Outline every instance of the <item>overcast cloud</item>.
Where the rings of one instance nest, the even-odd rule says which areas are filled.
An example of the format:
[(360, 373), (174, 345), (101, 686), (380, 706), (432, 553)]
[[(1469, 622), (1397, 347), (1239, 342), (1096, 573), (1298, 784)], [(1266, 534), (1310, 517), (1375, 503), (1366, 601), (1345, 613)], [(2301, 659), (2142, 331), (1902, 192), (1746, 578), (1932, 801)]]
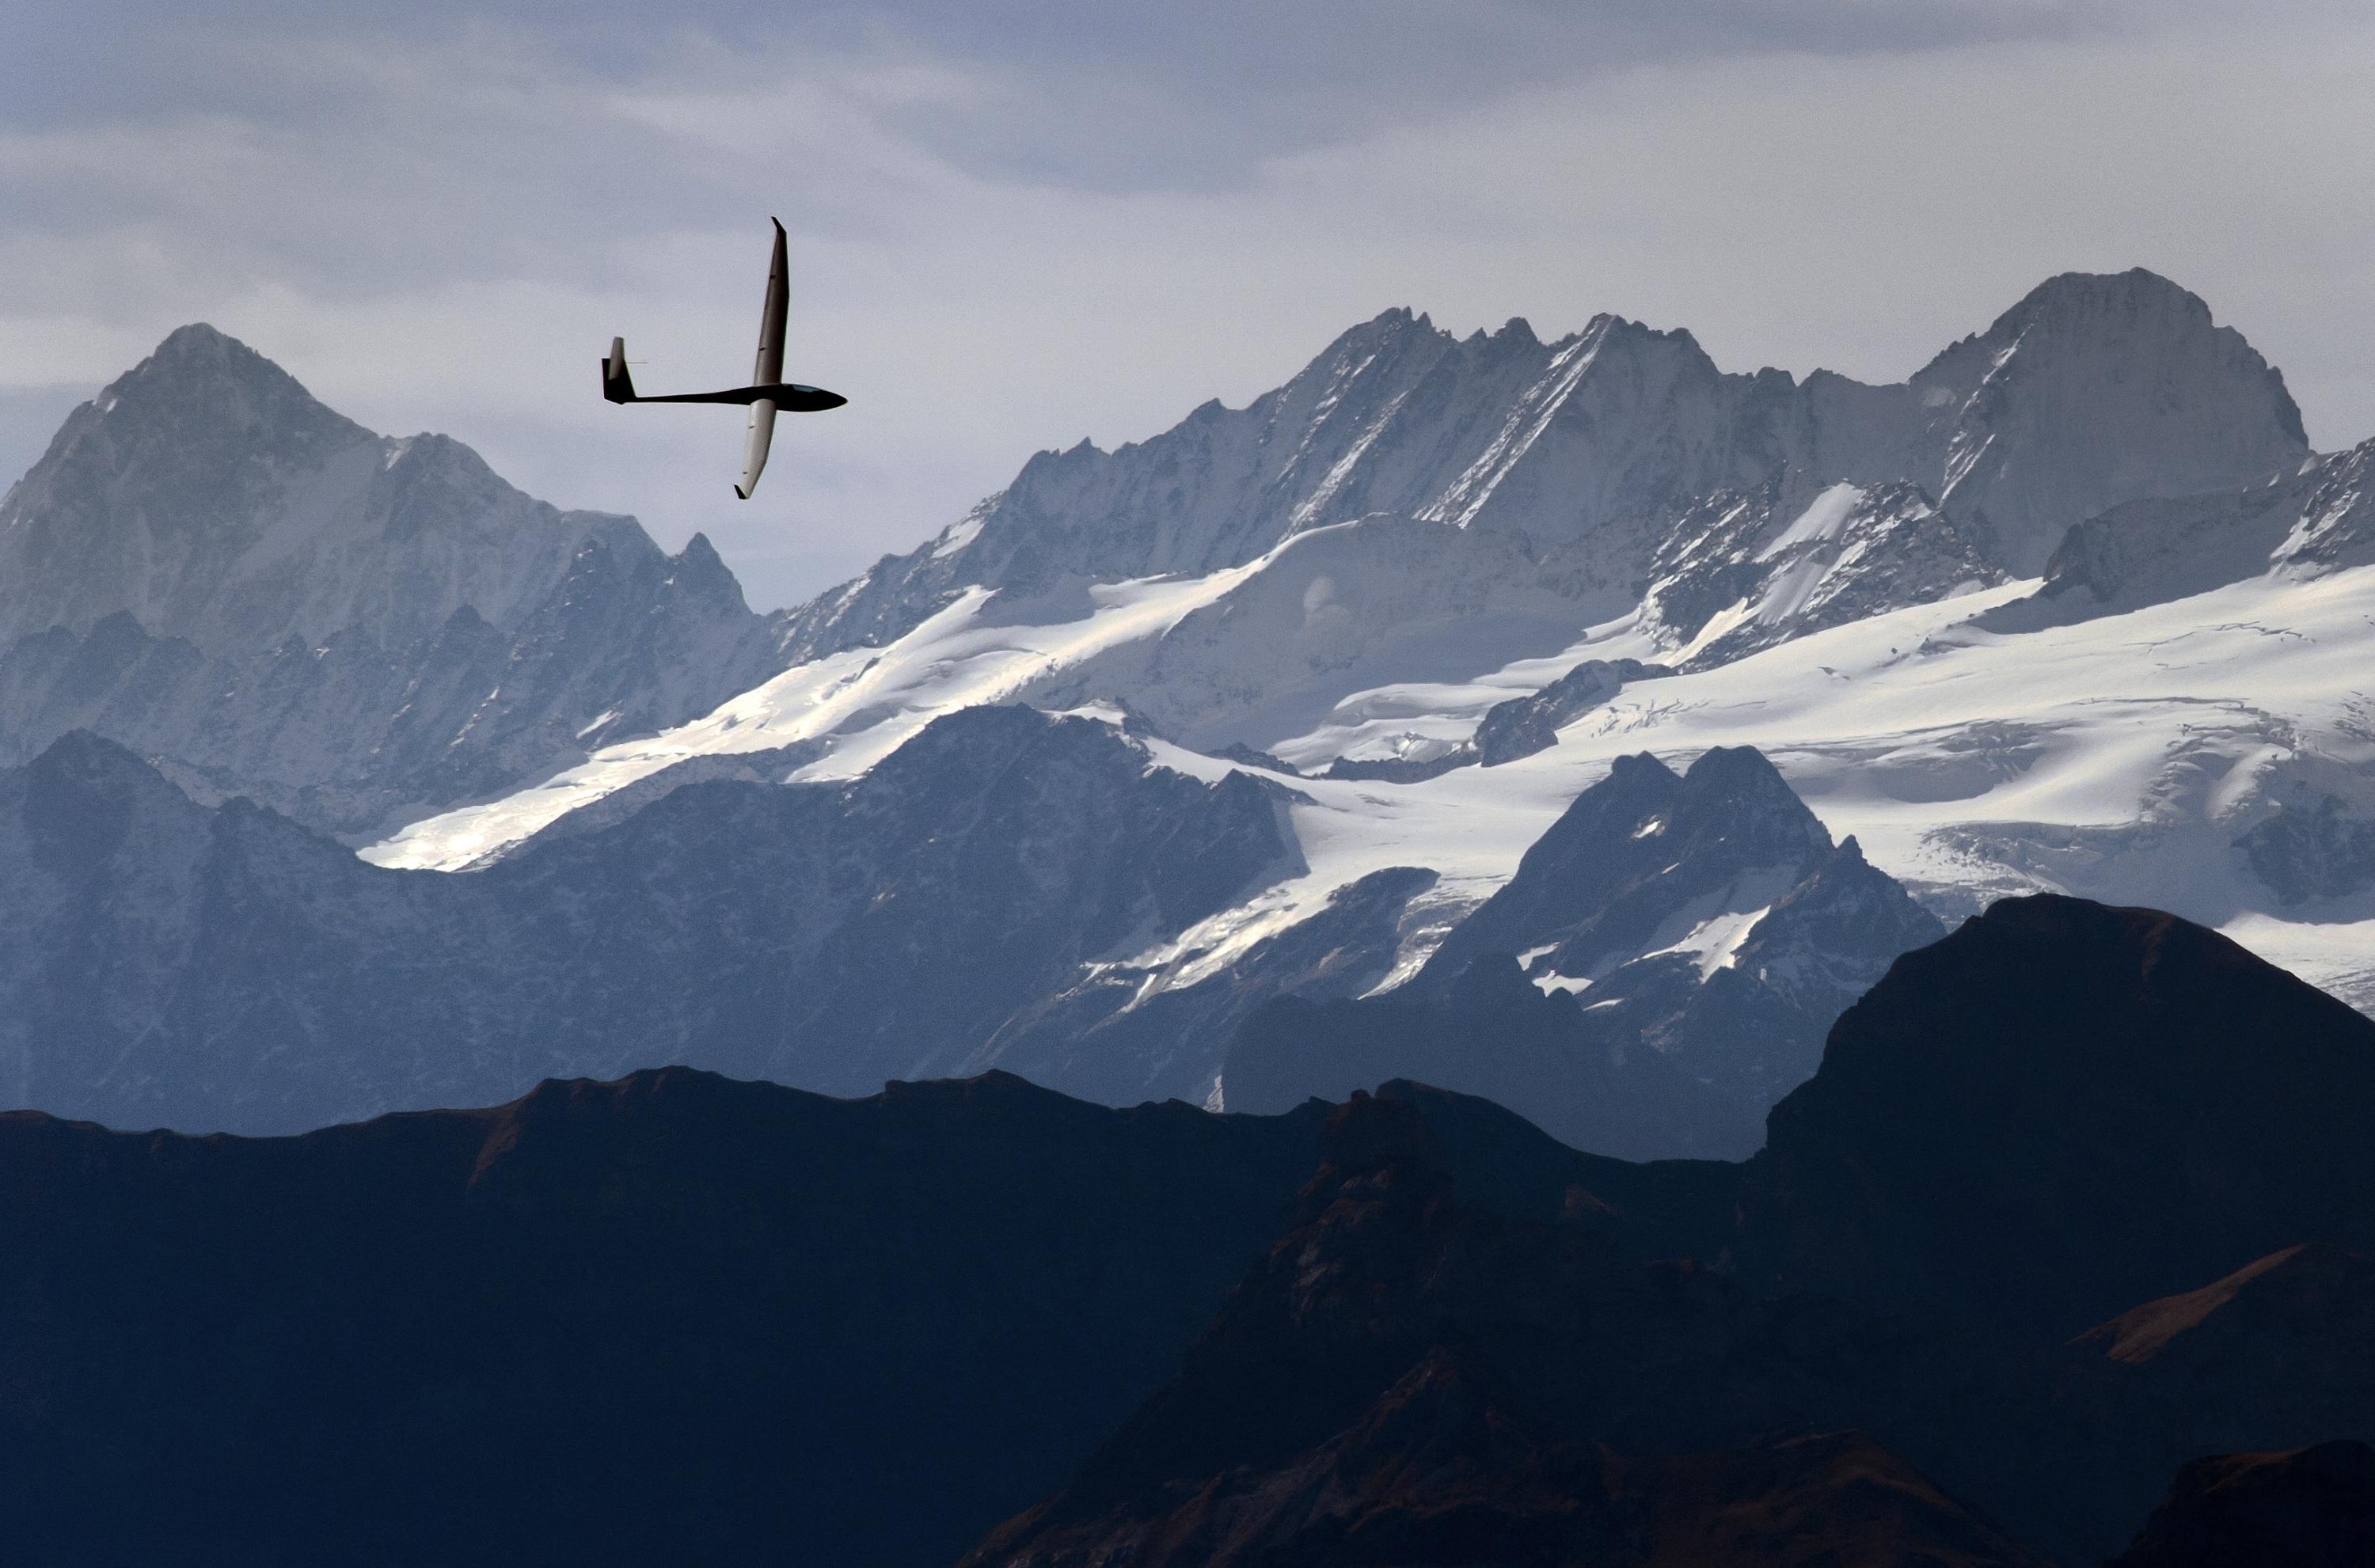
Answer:
[[(1144, 438), (1214, 395), (1235, 406), (1290, 374), (1347, 324), (1404, 303), (1462, 333), (1522, 314), (1553, 337), (1606, 310), (1695, 332), (1720, 364), (1898, 378), (2053, 271), (2149, 265), (2194, 289), (2283, 368), (2322, 447), (2375, 434), (2375, 22), (2362, 5), (2110, 6), (2030, 0), (1474, 4), (882, 4), (799, 7), (578, 6), (568, 25), (489, 19), (485, 7), (395, 0), (360, 19), (254, 0), (241, 6), (0, 6), (0, 470), (21, 471), (66, 410), (186, 320), (210, 320), (285, 365), (336, 407), (381, 430), (447, 430), (547, 500), (636, 513), (670, 548), (706, 529), (762, 607), (798, 599), (947, 524), (1041, 447)], [(758, 501), (731, 499), (741, 431), (735, 410), (610, 407), (596, 395), (595, 358), (622, 332), (651, 390), (726, 384), (747, 375), (771, 212), (793, 233), (791, 374), (848, 394), (848, 409), (785, 422)]]

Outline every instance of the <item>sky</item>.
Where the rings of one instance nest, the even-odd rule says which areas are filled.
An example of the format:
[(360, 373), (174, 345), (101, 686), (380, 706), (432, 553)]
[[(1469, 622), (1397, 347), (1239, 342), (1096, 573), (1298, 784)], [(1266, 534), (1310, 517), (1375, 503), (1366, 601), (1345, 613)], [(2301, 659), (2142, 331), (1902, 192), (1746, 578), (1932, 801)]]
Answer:
[[(561, 505), (634, 513), (670, 549), (705, 531), (762, 609), (799, 601), (939, 531), (1042, 449), (1146, 439), (1215, 395), (1235, 407), (1285, 380), (1347, 326), (1403, 305), (1461, 335), (1522, 315), (1547, 339), (1609, 312), (1694, 333), (1720, 365), (1899, 379), (2054, 272), (2149, 266), (2194, 289), (2283, 370), (2321, 449), (2375, 436), (2375, 11), (2361, 0), (1090, 0), (483, 6), (0, 1), (0, 484), (30, 466), (65, 414), (185, 321), (208, 320), (282, 364), (337, 409), (384, 433), (448, 432), (526, 490)], [(786, 375), (847, 395), (847, 408), (783, 421), (757, 498), (738, 502), (740, 410), (612, 407), (599, 398), (597, 360), (622, 334), (644, 391), (701, 390), (748, 380), (773, 215), (789, 230), (793, 291)]]

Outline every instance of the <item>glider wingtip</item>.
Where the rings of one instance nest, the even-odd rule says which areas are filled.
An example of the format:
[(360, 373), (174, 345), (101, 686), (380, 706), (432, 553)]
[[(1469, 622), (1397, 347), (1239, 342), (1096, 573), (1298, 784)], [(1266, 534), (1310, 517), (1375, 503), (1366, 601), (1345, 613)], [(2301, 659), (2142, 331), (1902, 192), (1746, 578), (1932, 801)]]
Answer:
[(782, 235), (785, 231), (784, 227), (778, 218), (771, 217), (771, 220), (777, 233)]
[(738, 499), (746, 501), (750, 498), (748, 493), (739, 483), (733, 486), (734, 492)]

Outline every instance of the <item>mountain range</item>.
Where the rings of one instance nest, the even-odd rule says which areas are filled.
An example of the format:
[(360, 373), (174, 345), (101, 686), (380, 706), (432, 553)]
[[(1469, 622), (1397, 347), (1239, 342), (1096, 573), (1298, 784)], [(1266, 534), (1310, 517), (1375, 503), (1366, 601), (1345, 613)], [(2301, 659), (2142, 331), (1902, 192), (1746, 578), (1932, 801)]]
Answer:
[(543, 1078), (679, 1061), (838, 1092), (996, 1066), (1093, 1099), (1279, 1107), (1401, 1074), (1492, 1092), (1576, 1142), (1633, 1156), (1748, 1154), (1763, 1112), (1810, 1073), (1828, 1023), (1898, 955), (2000, 895), (2045, 889), (2160, 904), (2204, 919), (2350, 997), (2375, 980), (2351, 942), (2375, 912), (2375, 780), (2356, 660), (2366, 452), (2313, 456), (2280, 376), (2183, 289), (2139, 272), (2054, 277), (1899, 385), (1719, 371), (1688, 336), (1608, 317), (1549, 344), (1521, 323), (1459, 341), (1403, 311), (1354, 328), (1279, 391), (1118, 451), (1045, 454), (958, 525), (803, 607), (755, 616), (703, 540), (669, 558), (630, 519), (541, 507), (446, 438), (372, 436), (220, 333), (186, 327), (81, 410), (0, 505), (2, 855), (21, 869), (0, 966), (0, 1064), (18, 1102), (122, 1124), (281, 1132), (393, 1109), (502, 1100)]
[[(618, 1075), (656, 1059), (857, 1095), (887, 1080), (1002, 1068), (1117, 1104), (1167, 1096), (1277, 1109), (1402, 1075), (1493, 1093), (1572, 1141), (1614, 1154), (1741, 1157), (1755, 1149), (1763, 1108), (1813, 1070), (1824, 1030), (1898, 954), (1940, 934), (1940, 925), (1824, 829), (1755, 752), (1709, 753), (1680, 778), (1646, 755), (1583, 795), (1512, 879), (1510, 897), (1554, 893), (1512, 914), (1505, 898), (1457, 923), (1410, 994), (1433, 995), (1436, 972), (1471, 949), (1508, 970), (1506, 984), (1451, 986), (1400, 1055), (1315, 1061), (1316, 1033), (1279, 1051), (1267, 1003), (1337, 998), (1356, 1037), (1383, 1003), (1353, 1000), (1387, 976), (1428, 871), (1382, 872), (1317, 917), (1253, 944), (1225, 965), (1150, 993), (1153, 964), (1117, 961), (1230, 912), (1304, 869), (1281, 784), (1227, 768), (1208, 778), (1160, 764), (1149, 743), (1101, 719), (988, 705), (941, 717), (858, 780), (790, 784), (717, 778), (684, 784), (609, 825), (562, 835), (467, 876), (388, 870), (244, 797), (207, 808), (117, 744), (77, 731), (0, 778), (0, 864), (15, 894), (0, 911), (0, 1068), (13, 1101), (118, 1126), (271, 1133), (493, 1097), (554, 1075)], [(1499, 1028), (1515, 1004), (1551, 1032), (1539, 1048)]]
[(2375, 448), (2311, 453), (2280, 376), (2191, 293), (2149, 273), (2056, 277), (1897, 386), (1718, 370), (1687, 336), (1605, 317), (1554, 344), (1520, 325), (1459, 341), (1400, 311), (1353, 329), (1286, 385), (1237, 411), (1211, 405), (1147, 442), (1042, 454), (963, 521), (774, 621), (787, 669), (688, 725), (609, 746), (539, 784), (408, 824), (363, 851), (382, 864), (454, 868), (480, 864), (616, 793), (747, 756), (778, 778), (855, 777), (940, 713), (986, 701), (1125, 713), (1163, 741), (1289, 784), (1310, 875), (1226, 925), (1235, 933), (1311, 916), (1373, 872), (1424, 866), (1445, 911), (1482, 902), (1579, 792), (1643, 749), (1679, 766), (1715, 746), (1763, 750), (1825, 823), (1944, 919), (2015, 892), (2058, 891), (2183, 912), (2345, 996), (2375, 1002), (2375, 768), (2358, 657), (2371, 557), (2363, 482)]

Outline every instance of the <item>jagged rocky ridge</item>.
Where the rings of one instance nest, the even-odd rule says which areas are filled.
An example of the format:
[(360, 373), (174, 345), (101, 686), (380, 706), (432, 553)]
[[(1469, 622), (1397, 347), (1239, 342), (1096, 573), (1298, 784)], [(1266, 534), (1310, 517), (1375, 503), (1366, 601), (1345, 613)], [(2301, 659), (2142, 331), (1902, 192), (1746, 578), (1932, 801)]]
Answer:
[[(434, 807), (499, 795), (582, 760), (591, 746), (691, 719), (790, 662), (889, 642), (937, 614), (959, 623), (1074, 623), (1114, 584), (1164, 576), (1202, 589), (971, 694), (1067, 707), (1116, 699), (1190, 746), (1270, 745), (1307, 731), (1341, 699), (1377, 682), (1461, 678), (1567, 647), (1592, 619), (1628, 612), (1694, 666), (2042, 564), (2067, 525), (2109, 505), (2292, 474), (2307, 451), (2280, 378), (2193, 296), (2149, 273), (2054, 277), (1899, 386), (1719, 372), (1687, 336), (1601, 316), (1577, 336), (1544, 345), (1521, 323), (1460, 342), (1400, 312), (1350, 332), (1294, 381), (1240, 412), (1208, 405), (1175, 431), (1117, 453), (1043, 454), (1003, 492), (921, 549), (763, 627), (703, 541), (665, 559), (630, 520), (555, 513), (513, 492), (453, 442), (382, 440), (324, 408), (270, 364), (207, 328), (187, 328), (69, 420), (50, 453), (0, 505), (0, 560), (16, 590), (0, 606), (0, 758), (22, 759), (77, 725), (123, 739), (207, 799), (242, 792), (351, 838)], [(880, 717), (863, 704), (756, 748), (814, 740), (829, 753)], [(1440, 763), (1432, 751), (1348, 762), (1396, 779)]]
[[(1576, 336), (1543, 344), (1523, 321), (1460, 341), (1400, 310), (1348, 332), (1288, 384), (1237, 411), (1209, 403), (1171, 432), (1105, 454), (1087, 445), (1034, 457), (1010, 486), (941, 535), (788, 616), (785, 647), (796, 659), (892, 643), (974, 587), (996, 590), (1009, 615), (1061, 619), (1084, 584), (1260, 566), (1248, 580), (1163, 636), (1163, 653), (1106, 661), (1069, 694), (1124, 699), (1191, 742), (1267, 744), (1280, 731), (1272, 705), (1296, 687), (1352, 690), (1334, 672), (1440, 655), (1448, 627), (1466, 619), (1471, 671), (1561, 645), (1537, 620), (1547, 613), (1572, 630), (1650, 602), (1675, 645), (1717, 659), (1828, 624), (2043, 569), (2069, 525), (2121, 502), (2255, 482), (2297, 469), (2309, 452), (2298, 412), (2278, 374), (2190, 292), (2144, 271), (2056, 277), (1898, 385), (1869, 386), (1829, 372), (1725, 374), (1689, 336), (1602, 315)], [(1340, 609), (1333, 625), (1295, 624), (1282, 660), (1232, 662), (1202, 622), (1288, 619), (1312, 597)], [(1409, 573), (1412, 522), (1451, 530), (1426, 535), (1425, 583)], [(1854, 499), (1812, 515), (1808, 507), (1843, 493)]]
[(1702, 501), (1678, 519), (1653, 559), (1652, 584), (1642, 604), (1643, 623), (1686, 667), (1725, 663), (1789, 639), (1908, 605), (1945, 600), (2005, 580), (1979, 527), (1950, 519), (1915, 485), (1903, 481), (1863, 488), (1843, 482), (1819, 489), (1792, 469), (1747, 492), (1721, 491)]
[[(1108, 454), (1086, 445), (1034, 458), (1010, 488), (910, 557), (894, 558), (793, 618), (790, 647), (803, 656), (895, 638), (956, 587), (975, 583), (1029, 594), (1053, 581), (1206, 572), (1255, 560), (1294, 534), (1381, 513), (1523, 534), (1543, 553), (1735, 488), (1762, 488), (1790, 469), (1823, 482), (1912, 483), (1993, 536), (2004, 565), (2035, 572), (2072, 523), (2137, 495), (2179, 494), (2290, 470), (2309, 452), (2297, 410), (2275, 371), (2188, 291), (2141, 269), (2112, 277), (2069, 274), (2044, 282), (1987, 329), (1946, 349), (1903, 384), (1872, 387), (1821, 371), (1801, 383), (1778, 371), (1729, 376), (1689, 336), (1602, 315), (1578, 335), (1543, 345), (1523, 321), (1460, 341), (1401, 310), (1349, 332), (1289, 383), (1238, 412), (1208, 403), (1171, 433)], [(1646, 555), (1591, 573), (1622, 588), (1649, 560)]]
[[(1182, 940), (1304, 870), (1284, 786), (1237, 770), (1209, 783), (1158, 764), (1123, 726), (994, 706), (940, 719), (859, 780), (800, 785), (725, 776), (679, 785), (606, 825), (573, 824), (480, 873), (386, 871), (243, 797), (208, 809), (115, 744), (77, 732), (0, 779), (0, 868), (18, 893), (0, 916), (0, 1090), (12, 1102), (119, 1125), (268, 1132), (514, 1091), (542, 1077), (672, 1060), (838, 1093), (868, 1092), (886, 1079), (1004, 1067), (1063, 1091), (1121, 1105), (1157, 1096), (1263, 1110), (1422, 1071), (1505, 1101), (1575, 1143), (1628, 1156), (1746, 1154), (1766, 1104), (1812, 1071), (1823, 1029), (1897, 954), (1939, 930), (1894, 883), (1829, 836), (1754, 751), (1710, 753), (1680, 777), (1643, 756), (1578, 798), (1499, 898), (1456, 924), (1408, 993), (1424, 1005), (1353, 1000), (1395, 984), (1424, 928), (1433, 870), (1392, 867), (1341, 889), (1317, 911), (1193, 971)], [(1262, 1008), (1283, 996), (1338, 1008), (1328, 1030), (1298, 1030), (1289, 1052)], [(1377, 1016), (1404, 1019), (1412, 1032), (1398, 1052), (1366, 1033)], [(1474, 983), (1447, 991), (1438, 979), (1482, 954)], [(1522, 949), (1549, 996), (1517, 974)]]
[[(608, 1085), (554, 1083), (497, 1111), (410, 1115), (269, 1141), (118, 1134), (30, 1114), (0, 1115), (5, 1386), (0, 1510), (20, 1551), (128, 1562), (195, 1530), (227, 1551), (370, 1561), (763, 1559), (800, 1550), (845, 1562), (942, 1562), (986, 1532), (975, 1563), (1436, 1561), (1766, 1563), (1785, 1548), (1846, 1563), (2097, 1562), (2136, 1538), (2180, 1468), (2208, 1454), (2321, 1453), (2283, 1486), (2355, 1498), (2369, 1425), (2368, 1139), (2375, 1134), (2375, 1026), (2194, 927), (2152, 914), (2042, 898), (2004, 904), (1896, 967), (1859, 1008), (1755, 1160), (1632, 1164), (1576, 1153), (1491, 1103), (1410, 1085), (1275, 1119), (1082, 1106), (1001, 1075), (840, 1102), (677, 1069)], [(2256, 1497), (2241, 1462), (2186, 1471), (2174, 1508), (2263, 1530), (2305, 1515)], [(2167, 1529), (2145, 1530), (2131, 1562), (2172, 1562)]]
[(327, 409), (277, 366), (219, 331), (186, 326), (68, 419), (42, 458), (0, 502), (0, 762), (24, 761), (70, 728), (91, 728), (135, 749), (210, 799), (244, 793), (329, 831), (365, 835), (398, 815), (497, 794), (582, 759), (594, 745), (683, 723), (780, 668), (766, 628), (704, 537), (668, 557), (630, 517), (556, 511), (508, 487), (469, 449), (445, 437), (382, 438)]

